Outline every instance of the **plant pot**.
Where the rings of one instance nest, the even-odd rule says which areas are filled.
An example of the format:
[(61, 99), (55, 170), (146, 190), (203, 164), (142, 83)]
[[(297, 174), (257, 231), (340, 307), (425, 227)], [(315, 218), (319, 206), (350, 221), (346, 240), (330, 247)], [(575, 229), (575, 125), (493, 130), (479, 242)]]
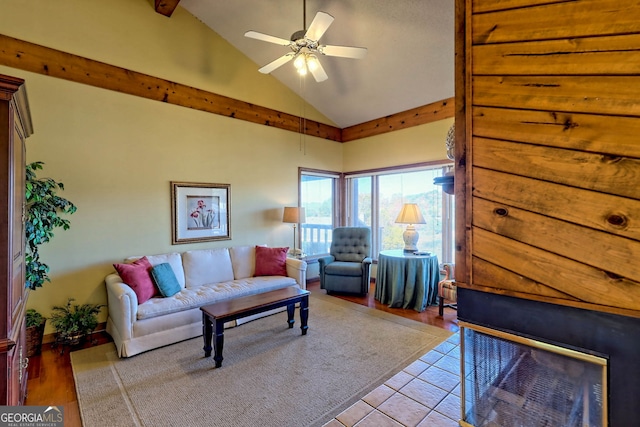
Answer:
[(72, 335), (62, 336), (59, 335), (56, 339), (56, 342), (59, 344), (71, 347), (74, 347), (83, 344), (86, 340), (87, 334), (81, 333)]
[(37, 326), (33, 326), (26, 328), (26, 357), (32, 357), (41, 354), (41, 350), (44, 332), (46, 321)]

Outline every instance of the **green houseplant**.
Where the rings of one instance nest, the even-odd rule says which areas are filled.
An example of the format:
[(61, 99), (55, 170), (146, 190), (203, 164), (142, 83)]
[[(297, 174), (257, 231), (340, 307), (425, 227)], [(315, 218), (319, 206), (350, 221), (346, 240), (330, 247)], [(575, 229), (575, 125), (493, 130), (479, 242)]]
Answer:
[(64, 185), (50, 178), (37, 178), (36, 171), (43, 169), (44, 162), (34, 162), (26, 165), (26, 185), (25, 192), (27, 217), (25, 223), (25, 232), (27, 251), (25, 255), (26, 273), (26, 281), (25, 286), (33, 290), (42, 286), (45, 281), (50, 281), (48, 274), (49, 266), (40, 260), (39, 246), (49, 241), (54, 235), (53, 230), (59, 226), (65, 230), (69, 229), (70, 223), (68, 219), (62, 218), (60, 214), (73, 214), (77, 209), (73, 203), (57, 194), (57, 190), (64, 190)]
[(27, 309), (25, 318), (26, 324), (26, 347), (27, 357), (32, 357), (41, 353), (41, 349), (45, 325), (47, 319), (40, 313), (33, 309)]
[(81, 305), (73, 304), (74, 298), (69, 298), (67, 302), (64, 306), (54, 306), (50, 317), (50, 321), (56, 332), (56, 344), (73, 345), (77, 345), (83, 343), (89, 334), (91, 334), (98, 324), (98, 315), (104, 305), (86, 303)]

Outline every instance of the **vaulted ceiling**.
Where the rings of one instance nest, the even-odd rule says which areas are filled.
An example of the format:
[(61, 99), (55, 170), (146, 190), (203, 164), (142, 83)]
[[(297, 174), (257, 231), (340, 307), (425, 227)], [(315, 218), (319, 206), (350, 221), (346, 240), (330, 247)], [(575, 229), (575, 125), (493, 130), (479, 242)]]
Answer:
[[(307, 0), (306, 5), (306, 23), (308, 28), (317, 11), (323, 11), (336, 18), (320, 40), (322, 44), (365, 47), (369, 50), (363, 60), (321, 56), (320, 60), (329, 77), (326, 81), (318, 83), (309, 74), (302, 82), (291, 62), (273, 71), (272, 75), (301, 96), (340, 128), (345, 128), (450, 99), (454, 94), (454, 0)], [(244, 33), (250, 29), (288, 40), (294, 32), (303, 29), (303, 0), (271, 0), (267, 1), (247, 0), (218, 1), (206, 0), (156, 0), (156, 11), (169, 16), (176, 7), (183, 7), (255, 62), (257, 74), (260, 67), (289, 52), (290, 48), (245, 37)]]

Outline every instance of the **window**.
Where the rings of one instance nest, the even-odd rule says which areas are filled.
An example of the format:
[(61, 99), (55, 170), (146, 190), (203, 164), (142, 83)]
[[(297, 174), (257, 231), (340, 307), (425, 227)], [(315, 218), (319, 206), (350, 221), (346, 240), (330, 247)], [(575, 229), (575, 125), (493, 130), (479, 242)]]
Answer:
[(416, 230), (419, 234), (418, 250), (430, 251), (437, 255), (440, 262), (454, 262), (454, 243), (453, 239), (454, 221), (454, 197), (443, 192), (442, 186), (434, 185), (433, 180), (451, 169), (450, 165), (439, 164), (385, 170), (346, 174), (347, 202), (347, 224), (368, 226), (372, 227), (373, 253), (374, 258), (380, 250), (404, 248), (402, 236), (406, 225), (394, 223), (404, 203), (417, 203), (427, 224), (415, 224)]
[[(435, 253), (440, 262), (454, 262), (454, 197), (443, 192), (441, 186), (433, 184), (434, 179), (453, 169), (450, 162), (444, 163), (351, 173), (343, 175), (336, 172), (311, 170), (301, 168), (299, 173), (300, 205), (306, 209), (306, 222), (300, 225), (300, 247), (307, 256), (329, 254), (333, 228), (341, 225), (364, 226), (372, 228), (372, 254), (375, 259), (381, 250), (404, 248), (402, 234), (406, 228), (406, 224), (396, 224), (395, 220), (404, 203), (417, 203), (427, 224), (417, 224), (416, 229), (419, 234), (418, 249)], [(343, 179), (346, 192), (342, 195)], [(345, 208), (341, 209), (343, 198)]]
[(319, 171), (300, 169), (299, 175), (300, 195), (300, 206), (305, 208), (306, 214), (306, 222), (300, 226), (301, 249), (308, 256), (328, 254), (330, 247), (333, 228), (340, 224), (339, 215), (339, 203), (340, 197), (339, 188), (341, 174), (333, 172)]

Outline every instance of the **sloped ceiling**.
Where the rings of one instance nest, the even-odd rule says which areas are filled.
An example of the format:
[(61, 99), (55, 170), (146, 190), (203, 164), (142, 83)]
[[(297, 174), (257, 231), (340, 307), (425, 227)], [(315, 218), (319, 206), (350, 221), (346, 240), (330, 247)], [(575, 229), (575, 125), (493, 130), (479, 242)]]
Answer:
[[(330, 78), (318, 84), (309, 74), (304, 81), (296, 74), (291, 63), (285, 64), (271, 75), (300, 95), (339, 127), (344, 128), (443, 100), (454, 96), (454, 0), (308, 0), (306, 4), (307, 28), (318, 10), (328, 13), (336, 19), (321, 39), (322, 44), (366, 47), (368, 51), (366, 58), (360, 60), (322, 56), (320, 60)], [(287, 39), (295, 32), (303, 29), (303, 0), (232, 0), (228, 1), (206, 0), (180, 0), (179, 4), (255, 62), (257, 74), (259, 68), (288, 52), (289, 48), (244, 37), (245, 31), (252, 30)]]

